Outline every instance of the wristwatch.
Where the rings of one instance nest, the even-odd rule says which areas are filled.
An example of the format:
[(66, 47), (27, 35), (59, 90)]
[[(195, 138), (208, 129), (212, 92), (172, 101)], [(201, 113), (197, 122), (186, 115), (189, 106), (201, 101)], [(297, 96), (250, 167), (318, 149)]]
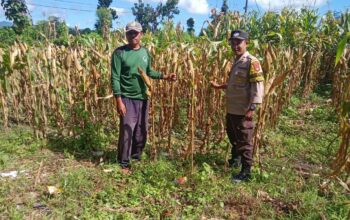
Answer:
[(254, 111), (256, 108), (256, 104), (254, 103), (252, 103), (249, 108), (250, 111)]

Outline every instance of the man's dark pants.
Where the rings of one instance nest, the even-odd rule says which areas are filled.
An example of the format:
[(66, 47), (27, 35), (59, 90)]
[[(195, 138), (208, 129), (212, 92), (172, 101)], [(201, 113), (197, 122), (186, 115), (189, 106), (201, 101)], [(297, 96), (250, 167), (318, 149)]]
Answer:
[(232, 156), (232, 160), (238, 159), (240, 157), (242, 164), (242, 169), (249, 169), (252, 165), (253, 148), (253, 144), (254, 122), (251, 120), (247, 120), (244, 115), (240, 115), (226, 114), (226, 128), (229, 139), (232, 146), (232, 151), (231, 149)]
[(145, 146), (147, 138), (148, 126), (148, 113), (149, 105), (147, 100), (139, 100), (131, 99), (123, 97), (122, 100), (126, 108), (126, 114), (124, 117), (120, 117), (120, 124), (118, 150), (118, 154), (117, 159), (119, 164), (124, 168), (129, 167), (130, 158), (140, 160), (142, 152)]

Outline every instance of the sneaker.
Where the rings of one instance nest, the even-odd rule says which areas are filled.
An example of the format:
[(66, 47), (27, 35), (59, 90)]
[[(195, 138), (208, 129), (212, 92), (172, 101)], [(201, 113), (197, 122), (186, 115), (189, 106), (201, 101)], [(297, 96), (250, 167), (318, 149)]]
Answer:
[(140, 162), (141, 160), (141, 158), (137, 155), (132, 155), (131, 158), (133, 161)]
[(251, 180), (251, 176), (250, 172), (243, 172), (241, 171), (240, 173), (236, 175), (232, 178), (232, 182), (237, 183), (243, 182), (247, 182)]

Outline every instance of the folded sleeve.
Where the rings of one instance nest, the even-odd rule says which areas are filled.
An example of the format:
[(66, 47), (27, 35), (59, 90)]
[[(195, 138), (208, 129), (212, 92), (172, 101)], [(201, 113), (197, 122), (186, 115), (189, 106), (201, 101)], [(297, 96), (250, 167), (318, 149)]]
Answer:
[(263, 81), (259, 81), (257, 82), (253, 82), (249, 84), (251, 84), (250, 89), (250, 95), (251, 93), (250, 100), (251, 105), (252, 103), (257, 104), (261, 104), (263, 99), (264, 91), (264, 83)]

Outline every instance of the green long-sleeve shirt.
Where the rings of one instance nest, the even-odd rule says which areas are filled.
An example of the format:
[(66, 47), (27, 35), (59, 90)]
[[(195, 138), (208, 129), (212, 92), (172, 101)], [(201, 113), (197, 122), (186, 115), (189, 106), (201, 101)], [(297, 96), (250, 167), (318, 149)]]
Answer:
[(131, 49), (126, 45), (116, 49), (112, 55), (111, 70), (111, 81), (113, 93), (115, 96), (119, 96), (126, 97), (132, 99), (146, 100), (148, 98), (146, 94), (147, 88), (141, 76), (138, 72), (137, 66), (144, 70), (149, 77), (153, 79), (162, 79), (162, 74), (153, 70), (151, 67), (151, 57), (147, 49), (143, 47), (137, 50)]

